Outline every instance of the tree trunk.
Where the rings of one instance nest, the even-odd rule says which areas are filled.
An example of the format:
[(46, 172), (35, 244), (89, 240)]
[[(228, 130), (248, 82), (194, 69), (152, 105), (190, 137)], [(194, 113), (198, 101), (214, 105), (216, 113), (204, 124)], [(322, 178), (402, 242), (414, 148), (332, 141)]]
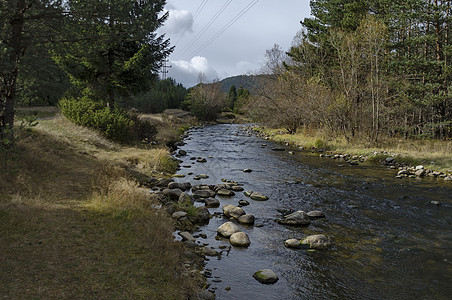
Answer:
[(12, 143), (13, 135), (12, 131), (14, 124), (14, 112), (17, 84), (18, 68), (20, 57), (22, 56), (24, 49), (22, 43), (22, 39), (24, 20), (24, 14), (27, 8), (24, 0), (17, 0), (16, 3), (15, 13), (11, 17), (10, 23), (11, 25), (11, 52), (9, 58), (9, 70), (6, 70), (4, 79), (5, 87), (3, 92), (4, 104), (0, 113), (1, 118), (0, 123), (0, 139), (6, 139)]

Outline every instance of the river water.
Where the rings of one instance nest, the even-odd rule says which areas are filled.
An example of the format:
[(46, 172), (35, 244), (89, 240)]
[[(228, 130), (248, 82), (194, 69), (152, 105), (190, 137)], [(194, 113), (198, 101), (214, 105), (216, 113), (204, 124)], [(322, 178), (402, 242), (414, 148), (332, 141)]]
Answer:
[[(176, 180), (183, 182), (188, 180), (193, 184), (219, 184), (224, 179), (239, 181), (245, 189), (262, 193), (268, 196), (269, 200), (261, 202), (251, 200), (239, 192), (232, 198), (217, 197), (221, 202), (220, 208), (208, 210), (213, 214), (221, 211), (221, 205), (236, 204), (242, 199), (248, 200), (251, 205), (243, 207), (246, 213), (256, 216), (255, 226), (238, 226), (250, 236), (251, 244), (248, 248), (233, 247), (218, 257), (210, 257), (206, 264), (210, 289), (214, 289), (217, 299), (452, 299), (452, 183), (436, 179), (395, 179), (396, 172), (379, 165), (363, 164), (352, 166), (343, 161), (321, 158), (316, 154), (285, 147), (287, 151), (273, 151), (273, 147), (280, 146), (251, 135), (241, 125), (215, 125), (189, 131), (190, 137), (185, 140), (186, 145), (181, 148), (187, 151), (189, 155), (182, 157), (181, 170), (177, 173), (187, 176)], [(302, 238), (312, 234), (323, 234), (336, 240), (333, 248), (322, 251), (293, 250), (284, 247), (284, 240), (291, 238)], [(285, 213), (296, 210), (319, 210), (325, 213), (326, 218), (312, 221), (309, 226), (294, 227), (277, 224), (274, 220)], [(205, 233), (208, 239), (197, 239), (220, 251), (220, 246), (230, 246), (227, 239), (215, 239), (217, 228), (228, 220), (218, 215), (194, 234)], [(272, 285), (259, 284), (252, 276), (255, 271), (270, 268), (279, 275), (279, 281)], [(192, 157), (207, 157), (207, 163), (193, 162)], [(193, 176), (206, 173), (210, 178), (196, 181)], [(244, 168), (253, 169), (252, 173), (243, 173)], [(433, 205), (430, 201), (439, 201), (442, 205)]]

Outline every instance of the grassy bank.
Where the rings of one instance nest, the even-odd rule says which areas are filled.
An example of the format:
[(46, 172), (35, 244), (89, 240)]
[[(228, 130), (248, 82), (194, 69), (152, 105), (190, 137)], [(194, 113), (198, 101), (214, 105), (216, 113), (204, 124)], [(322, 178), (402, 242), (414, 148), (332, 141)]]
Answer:
[(426, 168), (444, 172), (452, 173), (452, 141), (426, 140), (412, 140), (389, 138), (383, 139), (376, 145), (360, 140), (349, 143), (343, 138), (330, 138), (318, 133), (300, 130), (295, 134), (291, 135), (286, 133), (284, 129), (272, 129), (264, 127), (260, 127), (256, 129), (276, 142), (288, 143), (298, 147), (313, 148), (323, 149), (328, 151), (346, 154), (367, 156), (369, 159), (378, 160), (391, 156), (397, 158), (397, 161), (406, 163), (410, 165), (417, 165), (422, 164)]
[[(0, 179), (0, 297), (11, 299), (187, 299), (198, 286), (197, 278), (192, 278), (184, 267), (188, 260), (184, 256), (184, 249), (172, 238), (173, 223), (164, 211), (159, 209), (159, 204), (146, 189), (139, 186), (136, 179), (164, 176), (174, 171), (175, 165), (168, 157), (168, 151), (163, 146), (128, 147), (110, 142), (91, 130), (73, 125), (61, 117), (40, 121), (37, 126), (22, 129), (17, 135), (17, 143), (10, 152), (0, 152), (1, 175)], [(166, 126), (176, 132), (178, 124)]]

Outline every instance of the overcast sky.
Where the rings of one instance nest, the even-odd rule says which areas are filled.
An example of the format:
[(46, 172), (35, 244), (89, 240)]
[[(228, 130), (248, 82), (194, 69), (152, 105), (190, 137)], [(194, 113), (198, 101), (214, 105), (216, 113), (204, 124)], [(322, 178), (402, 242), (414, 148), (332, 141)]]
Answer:
[(257, 73), (263, 64), (265, 52), (276, 44), (280, 45), (284, 50), (288, 50), (296, 33), (301, 29), (300, 21), (311, 14), (308, 0), (193, 0), (167, 0), (166, 8), (169, 12), (169, 18), (159, 31), (171, 39), (171, 44), (176, 47), (174, 51), (169, 58), (171, 67), (167, 76), (171, 77), (185, 86), (190, 87), (199, 83), (198, 77), (201, 72), (205, 75), (207, 82), (236, 75)]

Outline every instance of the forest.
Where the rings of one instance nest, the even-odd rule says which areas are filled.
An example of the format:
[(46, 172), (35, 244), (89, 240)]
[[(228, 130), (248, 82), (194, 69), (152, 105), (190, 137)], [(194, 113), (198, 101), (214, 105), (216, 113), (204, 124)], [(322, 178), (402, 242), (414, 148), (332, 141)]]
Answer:
[[(62, 111), (66, 115), (75, 115), (86, 120), (74, 120), (80, 124), (90, 124), (94, 127), (107, 127), (106, 122), (119, 122), (122, 127), (132, 122), (123, 109), (134, 108), (145, 113), (162, 111), (167, 108), (178, 108), (185, 97), (186, 89), (171, 79), (160, 80), (158, 74), (163, 62), (173, 50), (169, 40), (163, 35), (156, 34), (156, 30), (162, 26), (169, 14), (162, 11), (167, 1), (133, 1), (119, 0), (85, 1), (71, 0), (67, 1), (55, 0), (0, 0), (0, 140), (2, 145), (12, 144), (14, 137), (15, 109), (20, 106), (57, 105), (62, 99), (66, 109), (89, 109), (90, 113), (69, 111)], [(89, 120), (82, 116), (89, 116)]]
[(266, 51), (265, 86), (249, 105), (249, 110), (254, 116), (271, 124), (286, 128), (289, 133), (295, 133), (300, 127), (320, 130), (334, 136), (341, 136), (350, 141), (357, 138), (376, 143), (381, 136), (415, 138), (452, 139), (452, 75), (451, 60), (452, 52), (450, 28), (451, 20), (451, 1), (429, 0), (388, 1), (384, 0), (355, 1), (351, 0), (317, 0), (310, 3), (312, 17), (301, 21), (302, 29), (296, 37), (290, 50), (286, 52), (277, 45)]
[[(231, 102), (231, 93), (240, 86), (231, 85), (226, 88), (217, 84), (202, 84), (189, 90), (171, 79), (160, 80), (157, 73), (173, 50), (169, 40), (155, 33), (169, 16), (162, 11), (166, 1), (115, 1), (1, 0), (0, 5), (0, 139), (6, 144), (12, 137), (15, 107), (29, 105), (56, 105), (60, 100), (77, 102), (78, 106), (105, 108), (101, 114), (109, 110), (134, 108), (143, 113), (156, 113), (168, 108), (182, 108), (190, 110), (201, 119), (213, 119), (224, 109), (247, 115), (254, 120), (286, 129), (288, 133), (294, 133), (301, 128), (319, 131), (331, 136), (341, 136), (349, 141), (360, 138), (376, 144), (382, 136), (422, 139), (452, 139), (451, 35), (451, 1), (435, 0), (414, 0), (400, 1), (378, 0), (311, 0), (311, 17), (301, 21), (301, 30), (294, 38), (292, 47), (286, 51), (277, 45), (265, 52), (266, 61), (261, 75), (252, 77), (254, 81), (252, 95), (246, 94), (236, 107)], [(84, 106), (79, 104), (84, 101), (90, 102)]]

